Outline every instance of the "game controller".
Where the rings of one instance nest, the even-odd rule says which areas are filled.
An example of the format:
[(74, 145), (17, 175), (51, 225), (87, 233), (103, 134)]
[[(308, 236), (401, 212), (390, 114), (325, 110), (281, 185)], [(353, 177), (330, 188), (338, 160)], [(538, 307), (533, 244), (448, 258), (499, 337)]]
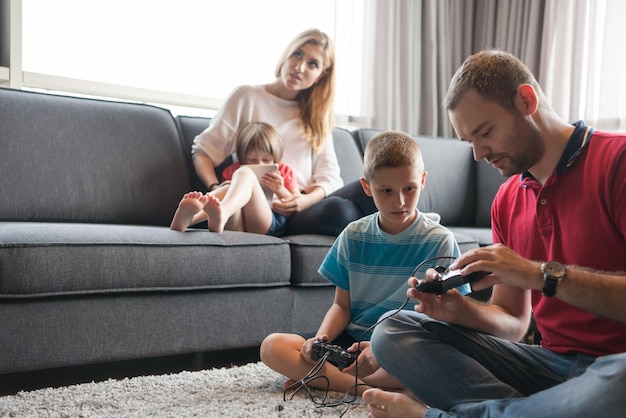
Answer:
[(326, 355), (329, 362), (337, 367), (341, 371), (353, 363), (357, 358), (359, 352), (351, 353), (337, 345), (333, 345), (323, 340), (315, 340), (312, 345), (311, 357), (315, 362)]
[(437, 280), (424, 279), (419, 281), (415, 288), (418, 291), (425, 293), (433, 293), (441, 295), (452, 289), (468, 283), (472, 283), (481, 279), (490, 273), (482, 271), (475, 272), (465, 276), (460, 275), (460, 270), (449, 270), (445, 267), (437, 266), (436, 270), (441, 273), (441, 278)]

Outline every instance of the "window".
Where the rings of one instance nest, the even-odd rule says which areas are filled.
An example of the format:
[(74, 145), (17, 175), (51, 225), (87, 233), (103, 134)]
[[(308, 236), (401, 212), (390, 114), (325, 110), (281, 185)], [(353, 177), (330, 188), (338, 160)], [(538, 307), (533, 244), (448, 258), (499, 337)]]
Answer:
[[(335, 108), (337, 124), (368, 127), (377, 119), (388, 128), (382, 111), (403, 122), (396, 128), (423, 134), (413, 115), (438, 103), (416, 85), (401, 80), (401, 88), (386, 88), (374, 98), (373, 88), (399, 79), (386, 74), (410, 69), (412, 63), (437, 57), (443, 63), (459, 61), (457, 46), (448, 47), (449, 38), (437, 36), (453, 21), (453, 16), (435, 21), (422, 8), (447, 10), (466, 7), (455, 2), (395, 2), (351, 0), (114, 0), (0, 0), (0, 84), (16, 88), (30, 88), (153, 103), (169, 108), (176, 114), (212, 115), (230, 91), (238, 85), (267, 83), (272, 80), (277, 60), (290, 39), (304, 29), (316, 27), (328, 33), (335, 41), (337, 53), (337, 85)], [(541, 2), (541, 15), (545, 14), (542, 54), (546, 56), (539, 78), (557, 112), (567, 120), (583, 119), (599, 129), (625, 130), (626, 85), (622, 76), (626, 61), (622, 54), (614, 53), (626, 40), (620, 21), (625, 9), (623, 2), (585, 0), (580, 2)], [(394, 32), (401, 39), (408, 38), (397, 29), (408, 21), (420, 35), (425, 21), (435, 36), (425, 50), (415, 47), (415, 55), (386, 60), (379, 59), (385, 53), (375, 49), (382, 34)], [(447, 115), (438, 115), (436, 108), (433, 115), (425, 114), (423, 119), (432, 125), (427, 134), (447, 135)], [(414, 11), (414, 18), (397, 12), (381, 20), (376, 10), (402, 9), (402, 3)], [(377, 71), (372, 65), (375, 57), (388, 71)], [(450, 70), (444, 66), (433, 70), (432, 75)], [(416, 110), (411, 107), (396, 104), (418, 103)], [(477, 29), (468, 24), (467, 31), (473, 33)], [(581, 30), (581, 20), (589, 24)]]
[[(265, 83), (273, 79), (276, 64), (289, 40), (303, 30), (316, 26), (335, 39), (338, 51), (342, 48), (336, 38), (340, 35), (342, 42), (355, 33), (344, 27), (339, 33), (335, 30), (336, 10), (341, 2), (344, 11), (351, 1), (318, 0), (314, 2), (299, 0), (181, 0), (176, 2), (163, 0), (117, 0), (97, 1), (71, 0), (23, 0), (23, 66), (25, 85), (90, 94), (118, 96), (127, 99), (170, 102), (178, 105), (217, 108), (225, 96), (237, 85)], [(337, 100), (335, 111), (347, 113), (348, 101)], [(359, 83), (359, 78), (346, 77), (348, 83)], [(338, 97), (355, 97), (352, 93)]]

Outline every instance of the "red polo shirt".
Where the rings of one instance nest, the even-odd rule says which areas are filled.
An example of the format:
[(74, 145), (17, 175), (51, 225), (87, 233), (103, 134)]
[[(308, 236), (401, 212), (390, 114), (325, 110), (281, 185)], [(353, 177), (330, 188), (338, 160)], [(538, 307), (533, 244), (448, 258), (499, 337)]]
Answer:
[[(526, 258), (538, 261), (552, 260), (605, 272), (626, 272), (626, 134), (615, 134), (590, 130), (586, 136), (587, 127), (579, 121), (556, 170), (542, 187), (528, 174), (512, 176), (499, 190), (492, 207), (492, 221), (494, 240), (511, 248)], [(531, 291), (534, 317), (542, 337), (542, 346), (559, 353), (583, 352), (597, 356), (626, 351), (626, 324), (606, 319), (574, 307), (558, 299), (543, 297), (540, 291)]]

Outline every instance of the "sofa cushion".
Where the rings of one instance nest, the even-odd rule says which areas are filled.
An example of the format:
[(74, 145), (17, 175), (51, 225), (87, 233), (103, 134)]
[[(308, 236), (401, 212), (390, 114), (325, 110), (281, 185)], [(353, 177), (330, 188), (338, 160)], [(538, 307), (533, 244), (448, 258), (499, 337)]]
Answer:
[(174, 210), (181, 197), (190, 187), (188, 172), (175, 122), (169, 111), (152, 106), (59, 96), (0, 88), (0, 197), (0, 220), (15, 220), (121, 223), (161, 225), (169, 225)]
[(362, 177), (363, 173), (363, 157), (359, 148), (351, 132), (342, 128), (335, 128), (333, 131), (333, 142), (341, 172), (340, 173), (345, 185)]
[(198, 177), (193, 164), (191, 150), (194, 138), (208, 127), (210, 123), (211, 118), (202, 117), (182, 116), (180, 115), (175, 117), (179, 130), (182, 148), (189, 167), (189, 175), (191, 183), (191, 190), (203, 191), (203, 192), (207, 191), (205, 186)]
[(211, 118), (205, 117), (199, 117), (179, 115), (175, 117), (179, 131), (181, 140), (181, 144), (186, 156), (188, 157), (188, 161), (191, 162), (191, 150), (194, 138), (205, 130), (210, 124)]
[[(491, 228), (487, 227), (473, 227), (453, 226), (449, 228), (455, 235), (455, 237), (461, 237), (459, 236), (469, 237), (480, 246), (485, 246), (493, 244), (492, 233)], [(460, 242), (459, 244), (463, 253), (463, 249)]]
[(485, 161), (480, 161), (475, 163), (477, 167), (476, 178), (477, 185), (476, 187), (477, 195), (476, 200), (477, 204), (476, 213), (476, 218), (475, 222), (476, 226), (489, 228), (491, 227), (490, 218), (491, 205), (499, 188), (507, 179)]
[(463, 253), (471, 249), (480, 247), (478, 239), (474, 235), (466, 233), (463, 231), (455, 227), (448, 227), (452, 231), (459, 246), (460, 252)]
[(219, 234), (197, 229), (182, 233), (164, 227), (68, 223), (0, 222), (0, 298), (19, 298), (37, 296), (113, 293), (147, 291), (171, 291), (282, 286), (289, 284), (291, 270), (290, 253), (288, 243), (278, 238), (264, 235), (228, 231)]
[(293, 235), (282, 238), (290, 243), (292, 274), (292, 285), (300, 287), (330, 286), (331, 284), (322, 276), (318, 272), (319, 267), (335, 240), (335, 237), (309, 234), (310, 235)]

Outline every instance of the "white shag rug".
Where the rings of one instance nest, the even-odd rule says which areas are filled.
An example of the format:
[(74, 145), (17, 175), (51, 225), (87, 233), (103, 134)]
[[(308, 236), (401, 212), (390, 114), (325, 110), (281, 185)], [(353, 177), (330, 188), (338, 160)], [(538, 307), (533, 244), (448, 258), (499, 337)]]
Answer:
[[(367, 408), (359, 398), (350, 404), (343, 415), (344, 407), (330, 407), (318, 408), (302, 390), (291, 400), (283, 401), (283, 385), (285, 378), (259, 362), (237, 367), (195, 371), (186, 371), (174, 374), (153, 376), (142, 376), (117, 380), (112, 379), (96, 383), (88, 383), (56, 388), (48, 388), (0, 397), (0, 417), (215, 417), (340, 417), (367, 417)], [(342, 394), (330, 392), (328, 402), (341, 400)], [(323, 396), (322, 391), (315, 391), (316, 396)]]

